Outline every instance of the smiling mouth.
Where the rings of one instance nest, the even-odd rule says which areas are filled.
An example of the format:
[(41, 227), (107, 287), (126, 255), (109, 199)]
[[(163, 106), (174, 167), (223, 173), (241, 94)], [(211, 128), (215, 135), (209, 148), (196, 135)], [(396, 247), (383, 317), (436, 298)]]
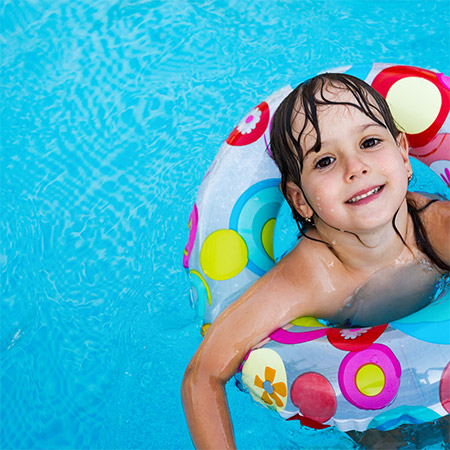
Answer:
[(350, 203), (350, 204), (359, 202), (360, 201), (366, 198), (378, 193), (384, 186), (379, 186), (361, 195), (356, 196), (347, 201), (346, 203)]

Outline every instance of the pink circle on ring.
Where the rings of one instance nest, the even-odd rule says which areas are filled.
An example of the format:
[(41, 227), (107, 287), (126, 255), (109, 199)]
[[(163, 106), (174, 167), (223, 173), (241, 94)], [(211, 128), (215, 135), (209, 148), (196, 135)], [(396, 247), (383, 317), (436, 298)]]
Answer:
[(323, 328), (315, 330), (303, 332), (290, 332), (286, 330), (280, 328), (274, 332), (269, 336), (272, 340), (282, 344), (296, 344), (308, 342), (317, 339), (326, 335), (327, 328)]
[(445, 75), (442, 72), (441, 74), (437, 74), (437, 77), (443, 86), (450, 90), (450, 77)]
[(183, 267), (188, 268), (189, 266), (189, 260), (194, 244), (197, 231), (198, 223), (198, 211), (195, 202), (192, 211), (189, 217), (190, 230), (189, 235), (188, 242), (185, 248), (183, 255)]
[[(347, 354), (341, 363), (338, 374), (339, 386), (345, 398), (352, 404), (360, 409), (371, 410), (381, 409), (391, 403), (394, 399), (399, 389), (401, 373), (401, 367), (399, 362), (395, 355), (387, 346), (380, 344), (374, 344), (369, 347), (359, 352)], [(382, 391), (373, 397), (362, 394), (358, 389), (355, 382), (357, 373), (360, 368), (367, 364), (374, 364), (380, 367), (385, 376), (385, 385)]]

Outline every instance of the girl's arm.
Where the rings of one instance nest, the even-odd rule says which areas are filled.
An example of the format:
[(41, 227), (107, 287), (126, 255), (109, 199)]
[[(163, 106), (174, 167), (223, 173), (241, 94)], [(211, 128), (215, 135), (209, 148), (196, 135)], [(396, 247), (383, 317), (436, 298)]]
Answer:
[[(288, 257), (253, 285), (247, 293), (223, 312), (209, 329), (202, 343), (187, 367), (182, 385), (182, 397), (185, 413), (192, 439), (196, 448), (235, 448), (233, 433), (224, 387), (227, 381), (233, 376), (249, 350), (269, 334), (292, 319), (302, 315), (311, 315), (315, 312), (306, 299), (310, 298), (314, 283), (310, 274), (306, 276), (307, 271), (296, 265), (296, 273), (303, 273), (300, 280), (294, 281), (290, 274)], [(303, 285), (300, 291), (299, 284)]]

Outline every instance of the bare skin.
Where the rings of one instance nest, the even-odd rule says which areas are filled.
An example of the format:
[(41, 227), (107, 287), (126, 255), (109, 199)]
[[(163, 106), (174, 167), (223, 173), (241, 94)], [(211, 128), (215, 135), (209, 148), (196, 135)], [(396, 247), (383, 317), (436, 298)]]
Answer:
[[(292, 182), (289, 186), (288, 195), (303, 217), (314, 217), (315, 227), (308, 231), (309, 236), (328, 242), (332, 250), (322, 243), (303, 238), (294, 250), (258, 281), (236, 302), (224, 311), (214, 322), (188, 366), (182, 384), (182, 399), (191, 436), (196, 448), (235, 449), (234, 436), (223, 385), (235, 374), (248, 351), (273, 331), (300, 316), (313, 316), (326, 319), (332, 317), (341, 308), (348, 297), (377, 271), (384, 268), (411, 262), (420, 254), (415, 242), (412, 221), (407, 212), (406, 193), (409, 172), (408, 143), (402, 134), (397, 143), (388, 132), (354, 109), (334, 105), (319, 116), (323, 144), (320, 152), (306, 155), (302, 175), (302, 190)], [(450, 264), (450, 202), (435, 202), (421, 214), (432, 245), (444, 261)], [(407, 193), (420, 207), (429, 201), (420, 195)], [(392, 219), (397, 209), (396, 226), (410, 249), (403, 244), (393, 228)], [(342, 229), (357, 234), (358, 238)]]

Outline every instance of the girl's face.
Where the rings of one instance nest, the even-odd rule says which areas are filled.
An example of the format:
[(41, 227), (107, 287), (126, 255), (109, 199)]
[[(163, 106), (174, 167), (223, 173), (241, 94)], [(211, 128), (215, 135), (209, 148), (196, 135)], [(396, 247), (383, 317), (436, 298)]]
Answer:
[[(316, 136), (311, 124), (305, 131), (301, 139), (302, 148), (306, 149), (304, 155), (302, 175), (302, 191), (293, 183), (288, 183), (288, 194), (302, 217), (311, 217), (315, 212), (314, 219), (317, 229), (329, 225), (338, 229), (360, 233), (373, 231), (387, 223), (391, 224), (393, 216), (405, 199), (411, 168), (408, 157), (408, 144), (405, 136), (401, 133), (397, 143), (387, 129), (379, 125), (354, 107), (341, 105), (325, 105), (318, 108), (318, 120), (321, 133), (321, 150), (317, 153), (310, 151), (316, 140)], [(345, 102), (355, 102), (354, 97), (349, 91), (332, 89), (328, 94), (334, 100)], [(293, 124), (294, 131), (302, 129), (304, 117), (300, 112)]]

